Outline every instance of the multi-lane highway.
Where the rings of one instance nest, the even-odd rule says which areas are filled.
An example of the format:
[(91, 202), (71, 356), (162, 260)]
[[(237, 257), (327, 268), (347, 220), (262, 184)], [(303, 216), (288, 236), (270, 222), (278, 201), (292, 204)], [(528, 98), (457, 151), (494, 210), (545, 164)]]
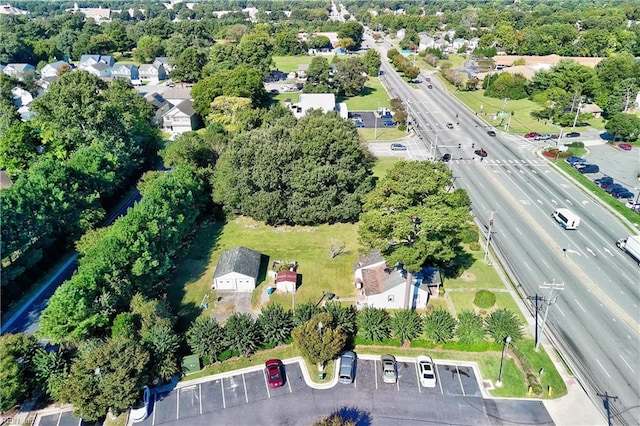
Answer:
[[(615, 241), (631, 232), (620, 219), (585, 191), (537, 155), (534, 142), (500, 132), (494, 137), (488, 135), (486, 124), (454, 99), (437, 79), (431, 78), (432, 90), (420, 83), (417, 89), (409, 87), (395, 72), (386, 59), (385, 50), (391, 47), (385, 42), (376, 44), (369, 38), (368, 42), (382, 53), (384, 83), (394, 97), (402, 98), (408, 108), (410, 122), (414, 123), (418, 142), (409, 144), (408, 157), (417, 159), (438, 158), (449, 152), (457, 186), (467, 189), (473, 202), (473, 211), (481, 227), (487, 233), (493, 213), (491, 241), (496, 254), (523, 296), (543, 295), (550, 303), (546, 330), (598, 407), (604, 412), (602, 401), (598, 395), (606, 392), (619, 398), (610, 402), (614, 424), (640, 424), (640, 339), (639, 328), (640, 282), (638, 265), (628, 256), (615, 247)], [(582, 218), (578, 231), (564, 231), (551, 216), (551, 212), (560, 207), (568, 208)], [(481, 161), (473, 151), (483, 147), (489, 155)], [(552, 295), (547, 287), (565, 284)], [(454, 122), (454, 129), (447, 129), (446, 122)]]

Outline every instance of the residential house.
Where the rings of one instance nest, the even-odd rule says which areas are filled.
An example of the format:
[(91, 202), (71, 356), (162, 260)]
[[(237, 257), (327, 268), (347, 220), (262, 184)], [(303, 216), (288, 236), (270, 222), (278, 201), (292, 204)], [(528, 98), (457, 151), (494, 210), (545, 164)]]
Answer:
[(403, 29), (399, 29), (396, 33), (396, 37), (398, 40), (402, 40), (405, 38), (406, 34), (406, 29), (402, 28)]
[(458, 51), (463, 47), (467, 46), (469, 41), (463, 38), (455, 38), (452, 43), (452, 45), (453, 49), (457, 52)]
[(130, 81), (139, 79), (139, 74), (137, 65), (132, 64), (120, 63), (116, 63), (111, 70), (111, 76), (114, 78), (124, 78)]
[(10, 15), (17, 16), (26, 15), (30, 15), (29, 11), (22, 10), (12, 6), (10, 4), (6, 4), (4, 5), (0, 5), (0, 15)]
[(74, 3), (73, 9), (66, 9), (69, 11), (75, 13), (81, 13), (85, 16), (85, 20), (88, 19), (92, 19), (98, 24), (106, 22), (111, 22), (111, 9), (99, 7), (100, 8), (80, 8), (77, 3)]
[(285, 106), (288, 106), (296, 118), (300, 118), (306, 114), (309, 109), (319, 109), (326, 113), (332, 111), (337, 111), (342, 118), (348, 118), (348, 109), (345, 103), (341, 103), (336, 106), (335, 95), (333, 94), (313, 94), (301, 93), (297, 104), (292, 104), (290, 100), (285, 100)]
[(298, 276), (297, 272), (289, 270), (278, 272), (275, 280), (276, 286), (276, 290), (280, 292), (291, 293), (295, 292), (297, 287)]
[(148, 82), (156, 82), (167, 79), (167, 72), (162, 64), (142, 64), (139, 68), (139, 72), (140, 80)]
[(261, 260), (261, 253), (244, 247), (239, 246), (231, 250), (222, 253), (216, 267), (213, 278), (213, 284), (212, 288), (221, 291), (226, 291), (251, 292), (255, 289), (260, 270)]
[(200, 119), (193, 108), (191, 100), (185, 100), (170, 108), (162, 117), (162, 130), (176, 134), (181, 134), (190, 131), (197, 130), (200, 126)]
[(106, 55), (87, 54), (81, 56), (80, 61), (80, 66), (81, 68), (89, 66), (96, 63), (102, 63), (106, 64), (110, 67), (114, 67), (112, 66), (115, 65), (115, 60), (112, 56)]
[(310, 64), (299, 64), (298, 66), (297, 75), (298, 79), (303, 80), (307, 79), (306, 78), (306, 72), (308, 71), (309, 65)]
[(419, 51), (422, 51), (436, 47), (435, 46), (435, 39), (432, 37), (427, 35), (422, 37), (421, 36), (418, 48)]
[(65, 66), (71, 66), (67, 62), (63, 61), (57, 61), (52, 63), (46, 64), (40, 71), (41, 78), (46, 79), (57, 79), (58, 75), (60, 69)]
[(154, 92), (149, 94), (145, 95), (145, 99), (153, 106), (155, 112), (154, 115), (153, 124), (159, 128), (163, 128), (163, 116), (174, 106), (170, 102), (165, 99), (159, 94)]
[(430, 298), (438, 296), (441, 279), (438, 268), (425, 268), (414, 275), (409, 274), (399, 265), (392, 267), (387, 266), (385, 259), (375, 250), (368, 256), (359, 256), (360, 261), (355, 268), (355, 283), (358, 290), (357, 307), (372, 307), (390, 309), (425, 309)]
[(184, 87), (178, 84), (178, 86), (169, 88), (162, 92), (162, 97), (171, 103), (171, 104), (176, 105), (181, 102), (187, 100), (192, 100), (190, 93), (192, 88), (188, 87)]
[(167, 74), (170, 74), (174, 67), (173, 66), (169, 64), (169, 61), (167, 57), (156, 57), (153, 62), (152, 64), (156, 66), (156, 67), (162, 65), (164, 68)]
[(82, 67), (84, 70), (100, 78), (108, 78), (112, 77), (112, 72), (111, 74), (112, 68), (108, 64), (101, 62), (97, 62), (99, 63), (94, 63), (90, 65)]
[(13, 103), (16, 108), (19, 108), (24, 106), (28, 106), (33, 100), (32, 94), (28, 91), (22, 88), (16, 86), (16, 87), (12, 88), (11, 91), (13, 99)]
[(11, 63), (4, 66), (3, 73), (9, 76), (17, 79), (23, 82), (25, 78), (31, 77), (35, 77), (36, 69), (33, 65), (25, 63)]

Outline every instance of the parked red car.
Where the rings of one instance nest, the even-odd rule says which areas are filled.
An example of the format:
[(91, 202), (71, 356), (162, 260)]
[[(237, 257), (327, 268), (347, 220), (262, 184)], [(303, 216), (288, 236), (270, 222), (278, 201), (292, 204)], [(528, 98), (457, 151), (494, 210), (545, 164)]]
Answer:
[(267, 375), (267, 380), (269, 388), (274, 388), (281, 387), (284, 383), (282, 364), (280, 360), (276, 359), (269, 359), (265, 364)]
[(620, 149), (627, 151), (630, 151), (632, 149), (632, 145), (631, 145), (627, 143), (622, 143), (618, 145)]
[(539, 136), (539, 133), (535, 132), (531, 132), (524, 135), (525, 138), (536, 138), (534, 137)]

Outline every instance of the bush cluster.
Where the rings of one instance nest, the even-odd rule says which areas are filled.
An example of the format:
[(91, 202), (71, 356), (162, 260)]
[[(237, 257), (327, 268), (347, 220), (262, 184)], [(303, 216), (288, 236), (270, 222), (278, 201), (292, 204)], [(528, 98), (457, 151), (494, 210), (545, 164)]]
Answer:
[(496, 301), (496, 297), (494, 293), (490, 291), (486, 290), (481, 290), (476, 293), (474, 300), (474, 305), (482, 309), (488, 309), (494, 306)]

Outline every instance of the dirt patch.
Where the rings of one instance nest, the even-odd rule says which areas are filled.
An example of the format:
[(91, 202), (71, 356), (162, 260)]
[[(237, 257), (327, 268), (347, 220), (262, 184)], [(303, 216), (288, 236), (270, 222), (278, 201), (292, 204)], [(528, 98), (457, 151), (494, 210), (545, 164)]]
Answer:
[(210, 315), (221, 323), (224, 323), (229, 316), (235, 312), (242, 312), (251, 314), (255, 318), (257, 318), (258, 312), (251, 309), (251, 293), (246, 293), (226, 291), (225, 292), (217, 291), (216, 298)]
[(465, 271), (459, 278), (466, 282), (471, 282), (476, 281), (476, 278), (474, 274), (468, 271)]

